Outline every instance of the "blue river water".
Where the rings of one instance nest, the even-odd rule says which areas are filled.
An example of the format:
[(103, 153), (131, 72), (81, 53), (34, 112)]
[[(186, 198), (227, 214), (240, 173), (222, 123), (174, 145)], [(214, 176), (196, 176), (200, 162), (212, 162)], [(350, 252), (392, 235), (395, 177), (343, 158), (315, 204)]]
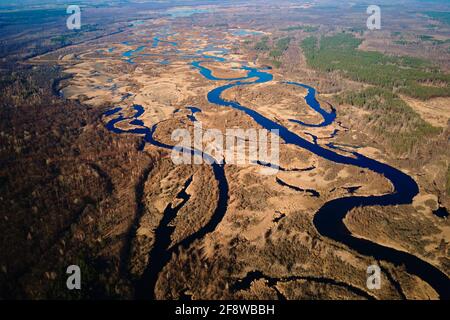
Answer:
[(134, 56), (139, 53), (145, 49), (145, 46), (140, 46), (135, 49), (127, 51), (122, 54), (123, 57), (127, 58), (127, 62), (134, 64), (134, 60), (133, 56)]
[(255, 31), (243, 29), (236, 29), (231, 31), (232, 34), (238, 36), (251, 36), (262, 35), (263, 33), (259, 31)]
[(323, 122), (319, 124), (309, 124), (299, 120), (294, 119), (290, 119), (290, 121), (301, 125), (307, 127), (322, 127), (327, 126), (331, 124), (335, 121), (336, 117), (336, 110), (332, 107), (331, 112), (328, 112), (322, 108), (320, 104), (316, 98), (316, 90), (309, 86), (304, 84), (293, 82), (283, 82), (290, 85), (302, 87), (308, 90), (308, 92), (305, 98), (307, 105), (320, 114), (323, 118)]
[(176, 42), (163, 40), (162, 41), (160, 37), (155, 37), (154, 36), (153, 41), (152, 47), (155, 48), (159, 46), (159, 44), (164, 43), (168, 44), (172, 46), (176, 46), (179, 44)]
[[(336, 163), (355, 166), (373, 171), (382, 175), (392, 183), (394, 190), (392, 194), (365, 197), (355, 196), (341, 198), (327, 202), (315, 215), (313, 222), (318, 232), (322, 235), (344, 244), (361, 254), (372, 257), (378, 260), (386, 260), (398, 266), (403, 265), (409, 273), (417, 275), (432, 286), (442, 299), (450, 299), (450, 279), (441, 271), (429, 263), (413, 255), (363, 239), (353, 236), (344, 224), (343, 220), (351, 209), (359, 207), (372, 206), (392, 206), (412, 203), (413, 199), (419, 192), (418, 184), (408, 175), (395, 168), (364, 156), (356, 152), (351, 152), (351, 156), (345, 156), (306, 140), (279, 124), (267, 118), (253, 110), (241, 105), (237, 102), (224, 100), (221, 96), (223, 92), (234, 87), (271, 81), (273, 77), (269, 74), (249, 67), (248, 78), (258, 77), (250, 82), (239, 81), (219, 87), (209, 92), (208, 98), (210, 102), (220, 106), (233, 108), (242, 111), (248, 115), (257, 123), (268, 130), (278, 130), (280, 138), (289, 144), (308, 150), (321, 157)], [(315, 110), (319, 110), (315, 103), (316, 99), (311, 97), (306, 102)], [(329, 121), (323, 112), (325, 120), (321, 125), (325, 126)]]
[(186, 108), (192, 112), (190, 113), (192, 114), (188, 115), (188, 119), (192, 121), (193, 122), (197, 122), (197, 120), (195, 114), (197, 113), (201, 113), (202, 111), (202, 110), (196, 107), (193, 107), (191, 106)]
[[(305, 149), (325, 159), (335, 163), (354, 166), (362, 169), (366, 169), (382, 175), (391, 182), (394, 191), (390, 194), (373, 196), (349, 196), (332, 200), (324, 204), (314, 216), (313, 223), (319, 233), (323, 236), (334, 240), (347, 246), (360, 254), (393, 263), (398, 266), (404, 266), (407, 272), (418, 276), (432, 286), (442, 299), (450, 299), (450, 279), (441, 271), (429, 263), (411, 254), (378, 244), (355, 236), (348, 230), (343, 221), (346, 216), (353, 208), (371, 206), (395, 206), (412, 203), (413, 198), (420, 192), (417, 184), (411, 177), (399, 170), (389, 165), (367, 157), (357, 152), (345, 150), (348, 155), (335, 152), (338, 147), (329, 144), (327, 148), (318, 144), (316, 139), (312, 143), (278, 123), (247, 107), (240, 104), (236, 101), (229, 101), (222, 98), (222, 94), (229, 89), (240, 86), (248, 86), (273, 81), (273, 75), (268, 72), (270, 68), (254, 68), (246, 66), (241, 68), (248, 73), (245, 77), (226, 79), (213, 76), (212, 71), (201, 64), (207, 61), (225, 62), (225, 58), (202, 54), (204, 51), (197, 52), (201, 55), (192, 61), (190, 65), (199, 70), (200, 74), (210, 81), (224, 81), (229, 82), (210, 91), (206, 96), (209, 102), (220, 107), (236, 109), (248, 115), (258, 124), (268, 130), (278, 130), (279, 137), (286, 143)], [(145, 142), (172, 151), (174, 147), (156, 141), (153, 136), (157, 127), (157, 123), (151, 128), (145, 127), (143, 122), (138, 119), (145, 112), (141, 106), (134, 106), (135, 115), (129, 118), (124, 117), (119, 107), (106, 112), (106, 116), (119, 115), (107, 123), (108, 130), (117, 133), (127, 133), (143, 135)], [(219, 185), (219, 191), (220, 197), (218, 207), (207, 227), (183, 240), (181, 244), (187, 246), (195, 240), (214, 230), (223, 218), (226, 212), (228, 197), (228, 188), (223, 165), (212, 162), (212, 166)], [(336, 110), (332, 107), (330, 113), (322, 108), (316, 97), (316, 90), (310, 86), (293, 82), (285, 82), (285, 84), (300, 86), (309, 90), (304, 102), (323, 117), (323, 121), (318, 124), (310, 124), (294, 119), (289, 120), (302, 126), (309, 127), (325, 127), (336, 121)], [(138, 127), (127, 131), (116, 128), (116, 124), (125, 120)], [(191, 109), (193, 119), (195, 119), (195, 110)], [(191, 150), (195, 154), (201, 154), (201, 151)], [(153, 277), (157, 271), (152, 271)], [(164, 259), (169, 259), (165, 254)]]

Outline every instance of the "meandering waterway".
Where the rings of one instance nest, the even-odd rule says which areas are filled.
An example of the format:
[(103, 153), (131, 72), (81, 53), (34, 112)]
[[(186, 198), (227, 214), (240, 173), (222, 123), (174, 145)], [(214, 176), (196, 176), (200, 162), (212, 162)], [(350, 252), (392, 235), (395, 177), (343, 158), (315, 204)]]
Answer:
[[(220, 62), (228, 61), (225, 57), (206, 55), (204, 50), (197, 51), (198, 55), (193, 55), (190, 64), (207, 80), (219, 82), (219, 86), (209, 92), (207, 98), (209, 102), (219, 107), (236, 109), (248, 115), (258, 124), (268, 130), (275, 130), (284, 142), (309, 151), (322, 158), (338, 164), (350, 165), (377, 173), (389, 180), (393, 187), (393, 192), (385, 195), (363, 196), (348, 196), (332, 200), (324, 204), (315, 215), (313, 222), (318, 232), (323, 236), (345, 245), (362, 255), (390, 262), (398, 266), (404, 266), (407, 272), (418, 276), (432, 286), (442, 299), (450, 299), (450, 279), (439, 269), (427, 262), (411, 254), (388, 247), (353, 235), (344, 224), (344, 218), (354, 208), (372, 206), (398, 206), (412, 203), (413, 199), (419, 192), (419, 187), (412, 177), (389, 165), (367, 157), (355, 151), (345, 150), (347, 155), (336, 152), (337, 147), (330, 145), (323, 146), (317, 143), (317, 137), (312, 143), (277, 122), (266, 117), (260, 113), (235, 101), (230, 101), (223, 98), (223, 92), (236, 87), (272, 82), (273, 76), (268, 68), (255, 68), (243, 65), (242, 70), (246, 72), (246, 76), (237, 78), (219, 78), (214, 76), (212, 71), (204, 64), (209, 61)], [(158, 127), (156, 123), (152, 128), (146, 127), (140, 119), (145, 110), (140, 106), (134, 106), (136, 112), (134, 116), (126, 118), (121, 113), (122, 108), (116, 108), (106, 113), (107, 117), (117, 115), (106, 124), (107, 128), (113, 132), (143, 135), (145, 143), (171, 150), (175, 147), (158, 142), (154, 138), (154, 133)], [(225, 168), (223, 164), (213, 163), (212, 167), (219, 186), (219, 193), (218, 206), (209, 223), (199, 231), (182, 241), (179, 245), (187, 247), (196, 239), (200, 239), (214, 230), (222, 220), (226, 212), (228, 199), (228, 185), (225, 175)], [(316, 97), (316, 90), (310, 86), (294, 82), (281, 82), (280, 85), (284, 84), (300, 86), (309, 90), (304, 102), (322, 117), (322, 121), (316, 124), (306, 123), (297, 119), (290, 119), (290, 121), (306, 128), (311, 127), (324, 127), (336, 122), (336, 110), (332, 106), (330, 112), (322, 108)], [(154, 248), (163, 261), (167, 263), (170, 256), (180, 246), (175, 246), (171, 249), (158, 247)], [(153, 269), (150, 264), (144, 279), (154, 279), (165, 265), (157, 264), (158, 268)], [(115, 124), (125, 121), (138, 127), (130, 130), (118, 129)], [(195, 110), (191, 108), (192, 114), (190, 119), (195, 120)], [(148, 290), (154, 289), (146, 287), (144, 280), (141, 284)], [(202, 153), (191, 149), (192, 153)], [(163, 225), (157, 230), (165, 230)], [(220, 51), (225, 56), (227, 51)], [(136, 50), (128, 54), (131, 56)], [(171, 45), (177, 45), (172, 41)], [(139, 47), (138, 51), (144, 50)]]

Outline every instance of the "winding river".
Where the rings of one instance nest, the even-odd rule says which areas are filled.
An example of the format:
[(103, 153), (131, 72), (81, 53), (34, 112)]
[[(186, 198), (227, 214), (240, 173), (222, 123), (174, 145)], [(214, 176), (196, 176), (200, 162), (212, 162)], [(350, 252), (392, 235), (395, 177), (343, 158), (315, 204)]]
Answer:
[[(374, 196), (349, 196), (332, 200), (324, 204), (314, 216), (313, 222), (319, 234), (347, 246), (359, 254), (390, 262), (397, 266), (404, 266), (407, 272), (419, 277), (433, 287), (441, 299), (450, 299), (450, 280), (447, 275), (431, 264), (411, 254), (388, 247), (353, 235), (345, 225), (343, 221), (347, 214), (354, 208), (372, 206), (394, 206), (412, 203), (413, 199), (419, 192), (419, 188), (417, 184), (411, 177), (399, 170), (389, 165), (367, 157), (357, 152), (345, 150), (347, 155), (335, 152), (337, 148), (332, 145), (322, 146), (317, 143), (317, 137), (313, 143), (303, 138), (282, 125), (247, 107), (242, 105), (236, 101), (229, 101), (222, 98), (224, 91), (237, 87), (272, 82), (273, 77), (268, 68), (254, 68), (242, 65), (242, 70), (246, 71), (246, 76), (237, 78), (224, 79), (215, 77), (211, 69), (204, 66), (207, 61), (226, 62), (225, 58), (205, 54), (206, 50), (198, 50), (198, 56), (192, 58), (191, 66), (199, 71), (202, 76), (211, 81), (221, 82), (223, 84), (208, 92), (207, 97), (209, 102), (220, 107), (236, 109), (248, 115), (258, 124), (267, 130), (278, 130), (279, 137), (286, 143), (311, 152), (320, 157), (338, 164), (349, 165), (368, 170), (384, 176), (392, 185), (394, 191), (389, 194)], [(214, 231), (223, 218), (226, 212), (228, 199), (228, 184), (226, 180), (224, 165), (212, 163), (212, 167), (219, 186), (219, 195), (218, 206), (209, 223), (200, 230), (177, 245), (168, 249), (166, 244), (162, 251), (160, 246), (153, 249), (153, 255), (156, 250), (164, 263), (159, 263), (157, 268), (148, 267), (143, 279), (154, 279), (169, 260), (171, 254), (177, 251), (180, 246), (187, 248), (192, 242), (203, 237), (207, 234)], [(117, 115), (107, 123), (107, 128), (116, 133), (129, 133), (143, 135), (145, 142), (171, 151), (174, 147), (156, 141), (153, 136), (157, 128), (157, 124), (151, 128), (145, 127), (143, 122), (139, 118), (145, 112), (141, 106), (134, 106), (136, 113), (133, 117), (126, 118), (121, 113), (122, 108), (115, 108), (105, 114), (109, 116)], [(310, 86), (293, 82), (282, 82), (279, 84), (300, 86), (308, 90), (305, 102), (324, 119), (320, 124), (312, 124), (293, 119), (289, 119), (298, 125), (306, 127), (325, 127), (336, 121), (336, 111), (332, 106), (330, 111), (323, 109), (316, 98), (316, 90)], [(114, 125), (122, 121), (127, 121), (139, 128), (129, 130), (120, 130)], [(191, 153), (199, 153), (195, 149)], [(145, 288), (145, 280), (141, 283)], [(145, 297), (144, 292), (140, 297)]]

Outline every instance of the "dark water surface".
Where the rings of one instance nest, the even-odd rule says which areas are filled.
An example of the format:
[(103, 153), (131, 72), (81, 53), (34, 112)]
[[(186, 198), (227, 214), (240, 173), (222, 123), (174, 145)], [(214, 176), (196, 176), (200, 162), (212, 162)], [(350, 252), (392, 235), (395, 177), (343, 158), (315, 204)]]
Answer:
[[(222, 94), (229, 89), (240, 86), (246, 86), (273, 81), (273, 77), (269, 68), (259, 69), (245, 66), (241, 68), (248, 73), (245, 77), (230, 79), (225, 79), (214, 77), (211, 70), (201, 64), (208, 61), (226, 62), (225, 58), (202, 54), (205, 49), (190, 63), (203, 76), (210, 81), (228, 82), (210, 91), (207, 96), (209, 102), (220, 107), (231, 108), (241, 111), (249, 116), (257, 123), (267, 130), (277, 130), (280, 137), (284, 142), (312, 152), (318, 156), (338, 164), (349, 165), (368, 170), (382, 175), (391, 182), (394, 190), (391, 194), (372, 196), (350, 196), (332, 200), (324, 204), (315, 215), (313, 222), (318, 232), (323, 236), (334, 240), (345, 245), (363, 255), (390, 262), (398, 266), (404, 266), (407, 272), (418, 276), (432, 286), (442, 299), (450, 299), (450, 279), (439, 269), (411, 254), (381, 245), (352, 235), (343, 222), (348, 212), (354, 208), (370, 206), (394, 206), (412, 203), (413, 198), (419, 193), (418, 185), (410, 176), (389, 165), (364, 156), (354, 151), (346, 151), (347, 155), (343, 155), (334, 151), (339, 148), (329, 144), (328, 148), (317, 144), (317, 138), (313, 144), (280, 124), (251, 109), (244, 106), (235, 101), (228, 101), (222, 98)], [(145, 127), (143, 122), (138, 119), (145, 112), (141, 106), (134, 106), (136, 113), (132, 118), (125, 118), (120, 112), (122, 108), (116, 108), (107, 112), (105, 116), (119, 115), (107, 123), (107, 128), (111, 131), (117, 133), (127, 133), (143, 135), (145, 142), (171, 151), (174, 147), (156, 141), (153, 137), (157, 124), (151, 128)], [(209, 223), (200, 230), (183, 241), (179, 245), (187, 247), (194, 241), (213, 231), (222, 220), (226, 212), (228, 201), (228, 186), (223, 165), (213, 163), (212, 167), (219, 186), (219, 198), (217, 208)], [(299, 120), (291, 119), (291, 121), (306, 127), (321, 127), (328, 126), (336, 120), (336, 111), (332, 106), (330, 112), (323, 109), (316, 98), (316, 90), (310, 86), (293, 82), (284, 82), (284, 84), (300, 86), (309, 90), (304, 102), (324, 118), (322, 122), (318, 124), (305, 123)], [(166, 262), (168, 255), (179, 249), (177, 245), (168, 251), (166, 244), (153, 249)], [(158, 274), (164, 265), (149, 265), (145, 279), (157, 279)], [(116, 128), (115, 124), (122, 121), (131, 121), (137, 128), (125, 131)], [(191, 109), (194, 122), (196, 110)], [(155, 287), (146, 287), (147, 292)], [(146, 297), (143, 289), (141, 298)], [(202, 152), (190, 150), (194, 154)], [(163, 236), (167, 239), (167, 233)]]

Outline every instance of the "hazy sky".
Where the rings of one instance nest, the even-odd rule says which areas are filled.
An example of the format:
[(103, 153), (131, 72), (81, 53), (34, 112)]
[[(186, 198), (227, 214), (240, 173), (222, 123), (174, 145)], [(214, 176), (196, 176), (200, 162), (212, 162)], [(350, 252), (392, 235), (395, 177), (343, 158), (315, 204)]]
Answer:
[[(210, 2), (223, 2), (220, 0), (203, 0), (201, 1), (189, 0), (120, 0), (0, 0), (0, 6), (7, 7), (16, 6), (39, 5), (45, 4), (50, 5), (75, 4), (79, 3), (90, 4), (108, 3), (112, 4), (123, 3), (141, 3), (145, 2), (164, 3), (174, 3), (181, 4), (183, 3), (191, 5), (197, 2), (201, 3)], [(364, 3), (375, 3), (379, 5), (388, 4), (398, 4), (412, 2), (427, 4), (449, 4), (450, 0), (316, 0), (313, 2), (322, 3), (330, 3), (335, 2), (341, 4), (346, 2), (351, 4)], [(294, 0), (291, 2), (307, 2), (312, 0)], [(267, 2), (272, 0), (260, 0), (262, 2)], [(258, 0), (252, 0), (248, 2), (254, 2)], [(273, 0), (274, 2), (278, 2), (280, 0)], [(238, 2), (243, 2), (246, 0), (242, 0)]]

